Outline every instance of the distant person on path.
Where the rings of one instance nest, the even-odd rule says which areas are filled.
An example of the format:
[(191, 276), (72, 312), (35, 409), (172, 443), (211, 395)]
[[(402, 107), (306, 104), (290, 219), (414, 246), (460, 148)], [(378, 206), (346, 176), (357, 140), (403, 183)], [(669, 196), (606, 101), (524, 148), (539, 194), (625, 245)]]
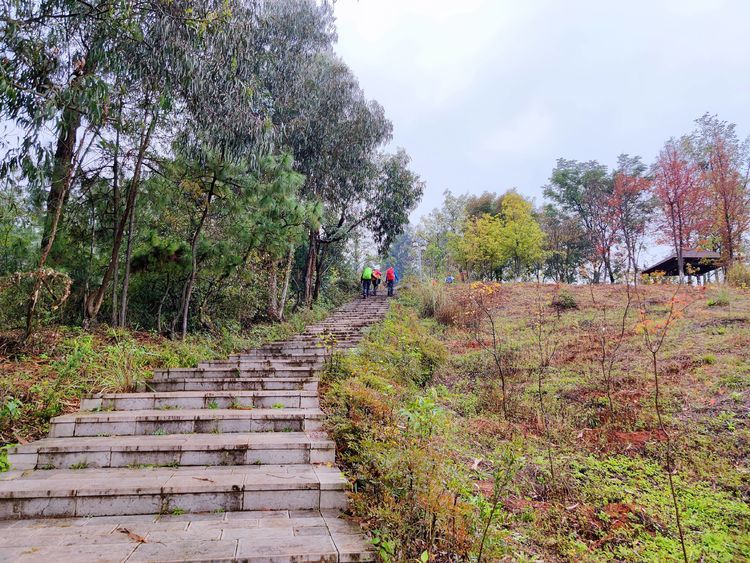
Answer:
[(386, 274), (387, 296), (392, 298), (394, 294), (394, 286), (396, 277), (395, 274), (395, 270), (393, 266), (391, 266), (387, 269)]
[(372, 274), (373, 295), (377, 296), (377, 290), (381, 282), (382, 273), (380, 271), (377, 266), (376, 266)]
[(373, 271), (370, 266), (366, 266), (363, 270), (361, 278), (362, 290), (362, 296), (365, 300), (369, 295), (372, 278)]

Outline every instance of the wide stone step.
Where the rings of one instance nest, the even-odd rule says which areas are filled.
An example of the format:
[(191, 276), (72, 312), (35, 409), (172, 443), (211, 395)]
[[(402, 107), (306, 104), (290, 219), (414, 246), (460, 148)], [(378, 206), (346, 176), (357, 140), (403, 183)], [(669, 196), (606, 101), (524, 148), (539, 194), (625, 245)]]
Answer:
[(109, 467), (131, 467), (143, 465), (169, 466), (248, 465), (333, 463), (335, 455), (335, 444), (323, 433), (282, 432), (278, 433), (263, 432), (257, 433), (203, 434), (178, 434), (142, 436), (49, 438), (13, 448), (9, 451), (8, 458), (13, 470)]
[(174, 368), (167, 370), (155, 370), (153, 377), (149, 382), (158, 382), (179, 379), (196, 379), (200, 378), (211, 379), (248, 378), (309, 378), (314, 376), (315, 370), (309, 368), (267, 369), (258, 368), (242, 369), (231, 366), (222, 367), (218, 366), (209, 368)]
[(317, 339), (305, 339), (286, 342), (272, 343), (257, 350), (262, 351), (280, 351), (289, 354), (305, 354), (326, 353), (326, 346)]
[(59, 437), (115, 435), (145, 435), (203, 433), (223, 433), (315, 431), (320, 429), (324, 414), (318, 409), (256, 409), (250, 410), (228, 409), (183, 409), (181, 410), (150, 410), (128, 411), (94, 412), (88, 413), (80, 412), (53, 418), (51, 422), (50, 437)]
[(155, 392), (168, 391), (219, 391), (242, 390), (303, 390), (316, 391), (318, 387), (318, 380), (310, 377), (299, 378), (269, 378), (263, 377), (257, 378), (207, 378), (183, 378), (148, 382), (144, 384), (145, 388)]
[(310, 354), (317, 353), (322, 357), (328, 356), (333, 348), (338, 349), (343, 348), (354, 347), (360, 343), (362, 339), (352, 339), (348, 340), (338, 340), (329, 346), (310, 346), (293, 343), (284, 344), (277, 347), (260, 349), (256, 351), (251, 351), (243, 355), (249, 357), (265, 357), (269, 354), (283, 353), (287, 355)]
[(209, 514), (107, 516), (86, 518), (33, 519), (0, 522), (0, 561), (36, 562), (41, 561), (112, 562), (165, 561), (248, 561), (258, 563), (326, 562), (375, 561), (372, 546), (367, 542), (358, 526), (340, 516), (335, 510), (285, 511), (252, 511)]
[(225, 370), (229, 372), (233, 371), (245, 377), (272, 376), (282, 377), (311, 375), (325, 367), (325, 358), (321, 358), (317, 361), (308, 361), (297, 364), (274, 365), (270, 364), (268, 360), (261, 358), (245, 358), (241, 359), (234, 359), (221, 362), (216, 361), (208, 365), (199, 365), (196, 369), (208, 371), (217, 370)]
[(279, 351), (257, 349), (237, 354), (230, 355), (226, 361), (231, 363), (240, 361), (247, 362), (260, 362), (264, 363), (271, 362), (298, 362), (303, 365), (312, 365), (324, 362), (326, 358), (325, 350), (316, 351), (315, 353), (303, 354), (289, 354)]
[(361, 328), (368, 326), (366, 323), (361, 323), (357, 325), (349, 324), (342, 325), (338, 324), (320, 325), (322, 326), (311, 327), (299, 335), (292, 337), (292, 340), (296, 338), (308, 336), (315, 336), (328, 333), (332, 334), (353, 335), (359, 335)]
[(294, 356), (243, 359), (237, 355), (226, 360), (216, 360), (201, 362), (197, 365), (197, 368), (211, 368), (220, 367), (224, 368), (247, 369), (261, 368), (262, 369), (277, 369), (300, 368), (315, 369), (324, 365), (325, 359), (319, 356), (306, 357), (302, 358)]
[(13, 471), (0, 474), (0, 519), (101, 516), (137, 514), (261, 510), (297, 510), (342, 509), (346, 507), (347, 482), (338, 470), (324, 465), (268, 465), (264, 466), (248, 466), (127, 469), (123, 468), (34, 471)]
[(281, 357), (298, 357), (303, 354), (307, 357), (314, 358), (316, 362), (324, 362), (330, 354), (330, 350), (320, 349), (313, 353), (293, 351), (289, 352), (282, 350), (259, 350), (247, 351), (240, 355), (229, 357), (229, 361), (240, 361), (247, 362), (264, 361)]
[(318, 394), (314, 391), (288, 390), (264, 391), (189, 391), (101, 394), (82, 399), (81, 411), (142, 410), (196, 409), (263, 408), (317, 408), (319, 404)]
[(308, 333), (304, 333), (291, 338), (284, 342), (276, 343), (279, 344), (293, 344), (302, 343), (306, 345), (313, 344), (313, 345), (318, 344), (322, 346), (325, 346), (329, 337), (338, 337), (341, 339), (361, 339), (362, 335), (360, 330), (340, 332), (338, 331), (323, 330), (319, 331), (313, 331)]
[(339, 320), (328, 323), (322, 323), (318, 325), (308, 327), (305, 331), (290, 337), (293, 339), (303, 335), (307, 335), (316, 333), (322, 330), (329, 330), (354, 333), (360, 329), (371, 325), (372, 323), (368, 321), (349, 319), (351, 320), (344, 319), (346, 320)]

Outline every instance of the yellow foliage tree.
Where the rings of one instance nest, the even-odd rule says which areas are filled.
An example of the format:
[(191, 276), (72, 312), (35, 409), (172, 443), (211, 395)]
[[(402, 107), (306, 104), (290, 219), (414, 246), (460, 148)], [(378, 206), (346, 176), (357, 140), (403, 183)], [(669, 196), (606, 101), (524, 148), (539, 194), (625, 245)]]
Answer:
[(449, 250), (453, 258), (461, 267), (474, 273), (481, 278), (502, 278), (504, 272), (511, 271), (514, 278), (518, 278), (544, 258), (544, 233), (534, 217), (531, 203), (512, 190), (503, 197), (501, 213), (495, 216), (487, 214), (467, 221), (461, 234), (453, 236), (448, 242)]
[(544, 258), (544, 248), (545, 236), (539, 224), (534, 217), (531, 203), (515, 192), (510, 192), (503, 197), (502, 208), (503, 222), (499, 241), (501, 260), (511, 267), (515, 278), (519, 278), (524, 272), (532, 268)]
[(502, 265), (500, 238), (503, 226), (501, 220), (497, 217), (486, 214), (478, 218), (468, 221), (461, 236), (454, 237), (451, 241), (452, 253), (457, 263), (483, 277), (493, 277), (495, 273)]

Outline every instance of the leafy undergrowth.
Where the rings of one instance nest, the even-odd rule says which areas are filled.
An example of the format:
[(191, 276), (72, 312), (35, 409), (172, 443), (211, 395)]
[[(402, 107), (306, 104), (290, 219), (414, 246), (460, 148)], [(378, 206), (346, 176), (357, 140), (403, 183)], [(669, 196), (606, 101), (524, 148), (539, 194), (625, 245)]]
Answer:
[[(303, 330), (306, 325), (321, 319), (327, 314), (331, 306), (323, 306), (293, 314), (286, 322), (258, 326), (242, 333), (225, 333), (221, 335), (191, 335), (184, 341), (172, 340), (150, 333), (119, 329), (103, 328), (90, 332), (72, 327), (60, 327), (41, 332), (22, 350), (15, 350), (13, 354), (0, 355), (0, 445), (27, 442), (46, 436), (50, 418), (77, 410), (82, 396), (98, 392), (122, 392), (134, 390), (138, 383), (148, 380), (156, 368), (194, 367), (198, 362), (225, 357), (229, 354), (255, 347), (269, 341), (284, 339)], [(15, 335), (6, 335), (6, 349), (13, 341)], [(7, 469), (0, 458), (0, 470)]]
[[(460, 286), (447, 291), (437, 283), (405, 295), (357, 351), (335, 359), (328, 369), (324, 403), (340, 457), (355, 485), (353, 511), (371, 530), (384, 560), (477, 561), (508, 560), (662, 561), (684, 559), (667, 472), (667, 450), (689, 560), (731, 561), (750, 558), (750, 294), (735, 290), (646, 286), (628, 301), (624, 286), (566, 287), (521, 284)], [(654, 411), (655, 379), (644, 335), (658, 334), (670, 312), (676, 310), (656, 359), (663, 427)], [(495, 325), (493, 345), (490, 317)]]

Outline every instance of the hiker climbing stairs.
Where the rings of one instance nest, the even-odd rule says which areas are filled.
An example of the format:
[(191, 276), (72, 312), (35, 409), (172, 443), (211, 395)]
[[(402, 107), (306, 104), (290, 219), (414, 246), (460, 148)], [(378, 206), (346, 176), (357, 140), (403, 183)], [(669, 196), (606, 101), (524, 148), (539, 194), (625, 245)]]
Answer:
[(382, 318), (389, 304), (385, 297), (351, 302), (297, 336), (218, 361), (204, 362), (193, 368), (157, 370), (144, 388), (132, 393), (99, 394), (82, 399), (81, 411), (52, 419), (48, 438), (14, 448), (9, 455), (11, 471), (0, 475), (0, 561), (143, 561), (206, 560), (219, 561), (369, 561), (375, 557), (359, 528), (341, 516), (346, 507), (348, 484), (335, 465), (335, 446), (323, 430), (324, 413), (319, 408), (318, 375), (330, 353), (353, 347), (363, 338), (363, 329)]

